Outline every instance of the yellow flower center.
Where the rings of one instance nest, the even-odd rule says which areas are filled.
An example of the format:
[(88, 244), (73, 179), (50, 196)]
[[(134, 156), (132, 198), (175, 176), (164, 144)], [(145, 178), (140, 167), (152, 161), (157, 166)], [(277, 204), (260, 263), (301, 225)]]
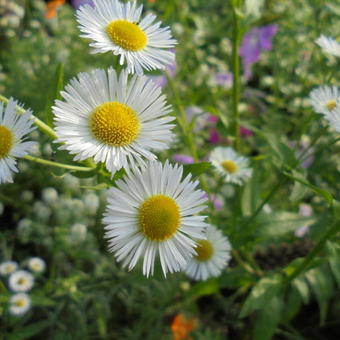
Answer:
[(15, 301), (15, 306), (18, 307), (24, 307), (26, 305), (26, 301), (23, 299), (19, 299)]
[(230, 160), (226, 160), (222, 162), (221, 165), (224, 169), (225, 170), (230, 173), (232, 174), (236, 172), (237, 172), (238, 168), (237, 164), (234, 161)]
[(15, 269), (13, 265), (12, 264), (8, 264), (5, 268), (5, 272), (8, 274), (12, 273), (14, 270)]
[(126, 50), (131, 51), (138, 51), (143, 50), (147, 43), (147, 36), (143, 30), (136, 24), (125, 20), (114, 20), (109, 23), (106, 28), (106, 32), (113, 43), (121, 47)]
[(25, 285), (27, 281), (25, 278), (20, 278), (19, 280), (18, 278), (17, 284), (20, 285)]
[(131, 144), (137, 137), (140, 131), (140, 122), (138, 117), (134, 110), (132, 110), (129, 106), (116, 102), (107, 102), (95, 108), (90, 118), (90, 128), (95, 138), (104, 143), (113, 146), (123, 146)]
[(140, 230), (146, 237), (152, 241), (163, 241), (171, 237), (177, 230), (180, 224), (180, 211), (178, 205), (172, 198), (162, 195), (154, 195), (143, 202), (139, 209), (138, 223)]
[(208, 261), (212, 256), (214, 252), (213, 246), (212, 245), (210, 241), (206, 240), (200, 240), (196, 242), (199, 243), (195, 249), (195, 250), (197, 253), (198, 254), (194, 257), (199, 261)]
[(9, 153), (13, 145), (13, 143), (14, 137), (12, 132), (6, 127), (2, 125), (0, 125), (0, 159), (5, 157), (8, 156)]
[(332, 101), (327, 102), (326, 106), (329, 111), (333, 111), (333, 110), (336, 106), (337, 104), (335, 100), (330, 100)]

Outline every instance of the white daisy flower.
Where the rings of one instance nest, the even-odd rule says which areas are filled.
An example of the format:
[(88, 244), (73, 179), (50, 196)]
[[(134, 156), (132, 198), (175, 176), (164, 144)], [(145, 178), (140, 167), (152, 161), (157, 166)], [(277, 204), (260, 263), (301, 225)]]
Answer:
[(28, 295), (24, 293), (20, 293), (13, 295), (10, 299), (10, 303), (9, 310), (10, 314), (17, 316), (25, 314), (30, 308), (31, 304), (31, 301)]
[(117, 188), (111, 188), (108, 193), (108, 206), (102, 222), (106, 225), (106, 236), (109, 240), (109, 247), (118, 261), (122, 261), (124, 267), (128, 266), (129, 270), (133, 269), (139, 259), (143, 256), (143, 274), (147, 276), (153, 275), (155, 258), (159, 254), (160, 262), (165, 277), (167, 272), (176, 272), (182, 270), (186, 265), (188, 260), (194, 255), (196, 243), (193, 239), (204, 239), (203, 232), (206, 226), (205, 217), (196, 215), (205, 208), (206, 199), (203, 191), (196, 189), (199, 183), (198, 181), (191, 181), (191, 175), (186, 176), (182, 181), (183, 169), (181, 165), (170, 165), (167, 160), (163, 166), (160, 162), (150, 162), (146, 168), (142, 170), (136, 169), (128, 174), (124, 180), (117, 181)]
[(329, 122), (332, 127), (338, 132), (340, 133), (340, 106), (337, 106), (334, 110), (325, 116), (325, 117)]
[(35, 273), (41, 273), (45, 270), (46, 266), (45, 261), (42, 259), (38, 257), (33, 257), (29, 259), (27, 265), (30, 270)]
[(334, 56), (340, 57), (340, 45), (335, 39), (328, 37), (324, 35), (321, 35), (315, 42), (321, 47), (324, 52)]
[(90, 73), (81, 73), (66, 86), (66, 91), (61, 93), (66, 102), (57, 100), (53, 109), (55, 117), (56, 132), (59, 138), (57, 142), (64, 143), (60, 148), (66, 149), (71, 153), (76, 155), (75, 160), (84, 160), (92, 156), (95, 162), (105, 162), (108, 170), (113, 173), (123, 167), (128, 171), (131, 166), (137, 165), (141, 166), (145, 165), (145, 159), (154, 161), (157, 157), (151, 150), (158, 151), (166, 149), (175, 136), (170, 130), (175, 126), (168, 123), (176, 118), (166, 115), (172, 110), (166, 103), (165, 96), (161, 94), (161, 89), (145, 76), (133, 76), (129, 81), (127, 72), (122, 72), (119, 77), (111, 67), (107, 72), (97, 69)]
[(9, 275), (17, 270), (18, 266), (18, 264), (16, 262), (12, 261), (6, 261), (0, 264), (0, 275), (5, 276)]
[(190, 277), (196, 280), (205, 280), (211, 277), (216, 277), (220, 275), (222, 271), (227, 265), (230, 259), (231, 246), (227, 237), (219, 230), (213, 226), (209, 226), (206, 231), (207, 240), (197, 240), (198, 245), (195, 249), (197, 254), (189, 262), (185, 270), (186, 274)]
[(33, 142), (24, 142), (25, 136), (33, 130), (32, 123), (34, 123), (30, 119), (31, 111), (26, 111), (23, 115), (19, 115), (16, 111), (17, 102), (11, 98), (5, 108), (3, 103), (0, 103), (0, 183), (13, 182), (12, 176), (12, 172), (18, 172), (15, 157), (22, 157), (26, 155), (31, 147), (36, 143)]
[(252, 169), (248, 167), (249, 163), (248, 159), (242, 156), (237, 153), (230, 147), (216, 147), (212, 152), (210, 156), (210, 161), (216, 168), (219, 173), (224, 176), (226, 181), (240, 185), (244, 181), (249, 178), (252, 174)]
[(9, 280), (9, 286), (12, 291), (19, 292), (25, 292), (29, 291), (33, 287), (34, 281), (32, 274), (25, 270), (18, 270), (10, 275)]
[(115, 55), (120, 55), (120, 64), (122, 65), (126, 62), (128, 72), (142, 74), (144, 69), (148, 70), (163, 69), (167, 65), (174, 61), (174, 54), (171, 50), (177, 42), (171, 37), (171, 33), (168, 27), (160, 28), (161, 22), (154, 23), (156, 16), (148, 14), (141, 20), (142, 5), (138, 7), (136, 2), (121, 3), (117, 0), (94, 0), (94, 6), (88, 5), (81, 6), (76, 15), (80, 30), (83, 34), (80, 36), (94, 41), (89, 45), (93, 48), (91, 53), (104, 53), (110, 51)]
[(311, 91), (309, 100), (315, 112), (323, 114), (327, 114), (333, 111), (335, 108), (340, 106), (340, 89), (336, 86), (319, 86)]

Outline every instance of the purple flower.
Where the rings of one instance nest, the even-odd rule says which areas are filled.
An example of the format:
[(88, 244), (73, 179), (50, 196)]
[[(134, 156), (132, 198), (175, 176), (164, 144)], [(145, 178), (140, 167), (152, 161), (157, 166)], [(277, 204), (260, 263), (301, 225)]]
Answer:
[(186, 164), (190, 164), (194, 163), (194, 159), (191, 156), (183, 154), (174, 154), (172, 157), (173, 160), (180, 163)]
[(91, 4), (89, 5), (94, 6), (94, 4), (92, 0), (72, 0), (72, 6), (76, 9), (77, 9), (81, 6), (87, 4)]
[[(167, 77), (164, 75), (160, 75), (158, 76), (149, 76), (150, 79), (154, 81), (157, 85), (163, 88), (167, 83)], [(172, 63), (166, 66), (165, 70), (172, 79), (175, 76), (176, 72), (176, 63), (174, 60)]]
[(221, 200), (214, 195), (209, 196), (209, 195), (205, 193), (203, 196), (203, 197), (208, 198), (211, 203), (213, 203), (214, 208), (217, 210), (221, 210), (223, 206), (223, 204), (222, 200)]
[(277, 33), (278, 26), (274, 24), (261, 27), (256, 27), (246, 33), (241, 44), (240, 48), (239, 53), (242, 59), (244, 70), (245, 75), (248, 80), (252, 74), (251, 69), (253, 64), (259, 61), (262, 50), (272, 50), (272, 40), (273, 36)]
[(251, 131), (245, 127), (243, 126), (241, 126), (240, 129), (240, 134), (242, 138), (247, 138), (253, 135), (252, 131)]
[(214, 76), (214, 80), (217, 85), (223, 86), (227, 88), (230, 88), (232, 85), (233, 80), (233, 76), (232, 73), (228, 72), (224, 73), (216, 73)]

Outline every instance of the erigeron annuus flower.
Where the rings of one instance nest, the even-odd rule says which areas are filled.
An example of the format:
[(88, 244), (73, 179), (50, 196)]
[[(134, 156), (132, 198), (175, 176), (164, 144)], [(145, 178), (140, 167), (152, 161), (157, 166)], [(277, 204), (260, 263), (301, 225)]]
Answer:
[(46, 266), (45, 261), (42, 259), (38, 257), (33, 257), (29, 259), (27, 265), (30, 270), (35, 273), (41, 273), (45, 270)]
[(71, 154), (76, 154), (75, 160), (84, 160), (92, 156), (96, 162), (105, 162), (108, 170), (113, 173), (123, 167), (128, 171), (131, 166), (145, 166), (145, 159), (154, 160), (158, 157), (152, 152), (167, 149), (174, 136), (171, 130), (174, 125), (169, 123), (175, 119), (167, 114), (172, 111), (166, 103), (165, 96), (161, 94), (161, 89), (145, 76), (134, 75), (129, 81), (127, 72), (123, 72), (119, 75), (111, 68), (107, 71), (96, 69), (90, 73), (81, 73), (67, 85), (65, 91), (61, 93), (65, 101), (57, 100), (54, 109), (56, 130), (59, 142), (64, 143), (60, 148), (68, 150)]
[(197, 254), (189, 262), (185, 270), (187, 275), (196, 280), (205, 280), (211, 277), (216, 277), (220, 275), (222, 271), (227, 265), (230, 259), (231, 246), (227, 237), (222, 234), (222, 232), (215, 227), (210, 225), (207, 229), (205, 234), (206, 236), (206, 240), (198, 240), (198, 244), (195, 249)]
[(11, 98), (5, 108), (3, 103), (0, 103), (0, 183), (13, 182), (12, 176), (12, 172), (18, 172), (16, 165), (15, 157), (22, 157), (26, 155), (31, 147), (34, 145), (34, 142), (25, 141), (25, 136), (33, 130), (31, 116), (31, 111), (27, 111), (21, 115), (16, 112), (16, 108), (17, 102)]
[(29, 310), (31, 305), (31, 301), (28, 295), (24, 293), (19, 293), (12, 296), (11, 297), (9, 303), (9, 310), (10, 314), (15, 315), (20, 315), (24, 314)]
[(108, 206), (102, 222), (106, 225), (106, 236), (109, 240), (109, 247), (118, 261), (122, 261), (124, 267), (128, 266), (129, 270), (134, 268), (139, 258), (143, 257), (143, 274), (148, 276), (153, 274), (155, 259), (158, 254), (164, 275), (168, 272), (176, 272), (181, 270), (185, 267), (188, 260), (194, 255), (196, 243), (193, 239), (204, 239), (203, 232), (206, 226), (205, 216), (196, 215), (206, 207), (206, 199), (203, 191), (197, 189), (198, 181), (191, 181), (191, 174), (182, 179), (183, 169), (181, 165), (170, 165), (167, 160), (163, 166), (160, 162), (150, 162), (144, 170), (136, 169), (128, 174), (124, 179), (116, 182), (118, 188), (111, 188), (108, 193)]
[(250, 177), (252, 173), (252, 169), (248, 167), (249, 163), (248, 159), (242, 156), (241, 156), (230, 147), (216, 147), (212, 152), (210, 156), (210, 161), (220, 174), (224, 177), (226, 181), (237, 184), (241, 184)]
[(325, 117), (333, 128), (338, 132), (340, 133), (340, 106), (337, 106), (333, 111), (326, 115), (325, 116)]
[(9, 275), (18, 269), (18, 264), (14, 261), (4, 261), (4, 262), (0, 264), (0, 274), (1, 276), (5, 276)]
[(340, 45), (335, 39), (325, 36), (326, 35), (322, 35), (314, 41), (318, 44), (322, 49), (325, 53), (335, 56), (340, 57)]
[(8, 282), (11, 290), (17, 292), (25, 292), (30, 291), (34, 284), (34, 279), (32, 275), (32, 274), (25, 270), (18, 270), (10, 275)]
[(336, 86), (319, 86), (311, 91), (309, 100), (315, 112), (323, 114), (327, 114), (333, 111), (335, 108), (340, 106), (340, 89)]
[(122, 65), (126, 62), (128, 72), (142, 74), (144, 69), (148, 70), (163, 69), (167, 65), (174, 61), (174, 53), (170, 50), (176, 45), (176, 40), (172, 39), (170, 31), (168, 27), (160, 28), (161, 22), (154, 23), (156, 17), (150, 13), (141, 20), (142, 5), (138, 7), (136, 2), (121, 3), (117, 0), (93, 0), (94, 6), (88, 5), (81, 6), (77, 13), (77, 20), (82, 33), (81, 37), (87, 38), (93, 41), (90, 45), (93, 48), (91, 53), (104, 53), (110, 51), (115, 55), (120, 56), (120, 64)]

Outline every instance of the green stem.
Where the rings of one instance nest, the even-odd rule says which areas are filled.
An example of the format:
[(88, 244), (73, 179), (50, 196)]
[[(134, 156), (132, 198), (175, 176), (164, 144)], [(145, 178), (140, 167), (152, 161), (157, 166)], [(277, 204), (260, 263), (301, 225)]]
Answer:
[(240, 118), (239, 108), (240, 96), (240, 67), (239, 48), (241, 39), (241, 35), (240, 18), (238, 12), (239, 0), (232, 1), (233, 11), (233, 30), (232, 53), (232, 59), (233, 77), (232, 100), (232, 108), (234, 121), (235, 147), (236, 150), (239, 150), (240, 146), (240, 126), (239, 122)]
[(92, 171), (96, 168), (92, 167), (86, 167), (70, 165), (47, 160), (31, 156), (27, 155), (23, 157), (23, 158), (27, 160), (32, 161), (37, 163), (55, 167), (62, 168), (74, 171), (78, 171), (87, 172)]
[[(41, 120), (33, 115), (31, 115), (33, 122), (34, 120), (35, 125), (37, 125), (39, 129), (47, 135), (53, 138), (53, 139), (57, 139), (57, 136), (53, 129)], [(16, 108), (17, 112), (21, 114), (23, 114), (27, 111), (25, 109), (17, 105)], [(10, 100), (2, 95), (0, 95), (0, 101), (4, 102), (4, 103), (8, 104), (9, 101)]]
[(334, 235), (340, 230), (340, 226), (339, 221), (335, 221), (322, 237), (312, 250), (306, 257), (302, 263), (288, 276), (284, 282), (285, 285), (287, 285), (291, 282), (303, 272), (317, 255), (323, 248), (328, 239), (329, 239)]

